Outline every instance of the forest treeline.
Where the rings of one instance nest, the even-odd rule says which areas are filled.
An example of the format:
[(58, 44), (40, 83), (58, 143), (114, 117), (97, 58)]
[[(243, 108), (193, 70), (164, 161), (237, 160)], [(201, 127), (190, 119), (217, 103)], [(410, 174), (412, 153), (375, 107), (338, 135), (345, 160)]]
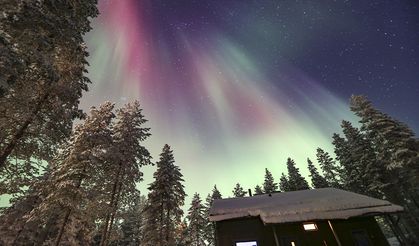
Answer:
[[(140, 104), (136, 101), (118, 108), (112, 103), (106, 102), (87, 113), (81, 111), (78, 105), (83, 92), (87, 91), (90, 80), (86, 77), (88, 52), (82, 36), (91, 29), (90, 22), (98, 13), (96, 0), (75, 1), (51, 0), (27, 1), (13, 0), (0, 3), (0, 120), (0, 195), (11, 196), (10, 206), (0, 211), (0, 245), (214, 245), (214, 232), (212, 223), (208, 219), (212, 201), (223, 197), (215, 185), (204, 201), (196, 192), (187, 211), (182, 210), (185, 200), (184, 179), (170, 146), (164, 145), (159, 160), (154, 163), (144, 143), (151, 135), (150, 129), (144, 126), (146, 122)], [(307, 167), (310, 172), (310, 184), (300, 173), (292, 158), (286, 159), (287, 173), (277, 174), (276, 182), (273, 174), (265, 168), (265, 180), (254, 188), (254, 195), (276, 192), (282, 192), (313, 188), (336, 187), (387, 200), (403, 206), (405, 210), (400, 221), (402, 231), (398, 236), (418, 241), (416, 234), (419, 229), (419, 193), (418, 188), (419, 142), (407, 125), (378, 110), (364, 96), (352, 96), (350, 103), (351, 111), (360, 118), (359, 128), (346, 121), (342, 121), (342, 133), (335, 133), (331, 140), (334, 147), (334, 156), (321, 149), (317, 149), (317, 165), (307, 158)], [(148, 196), (141, 195), (137, 189), (143, 175), (141, 167), (155, 164), (154, 180), (148, 187)], [(238, 182), (230, 195), (240, 198), (248, 193)], [(393, 220), (387, 224), (394, 228)], [(82, 122), (73, 126), (75, 120)]]

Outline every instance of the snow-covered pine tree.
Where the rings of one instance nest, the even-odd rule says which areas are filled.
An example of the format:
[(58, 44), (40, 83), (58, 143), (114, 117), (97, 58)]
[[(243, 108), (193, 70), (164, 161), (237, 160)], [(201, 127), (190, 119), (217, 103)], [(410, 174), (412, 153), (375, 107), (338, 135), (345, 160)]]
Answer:
[(22, 245), (26, 242), (33, 242), (35, 246), (43, 243), (41, 239), (44, 231), (39, 223), (33, 221), (29, 222), (26, 217), (41, 201), (41, 197), (35, 188), (31, 187), (29, 191), (26, 192), (25, 196), (20, 197), (13, 202), (13, 205), (1, 211), (0, 220), (0, 245)]
[(372, 143), (377, 154), (377, 161), (387, 169), (391, 170), (393, 177), (398, 177), (399, 187), (399, 192), (404, 198), (404, 206), (410, 215), (405, 217), (415, 242), (419, 244), (419, 238), (416, 234), (419, 229), (419, 202), (419, 153), (418, 142), (413, 131), (405, 124), (374, 108), (369, 100), (363, 96), (352, 96), (350, 103), (351, 110), (360, 118), (361, 129)]
[(311, 183), (312, 181), (312, 187), (317, 189), (318, 188), (324, 188), (329, 187), (329, 186), (325, 178), (319, 174), (319, 173), (313, 163), (308, 157), (307, 159), (308, 169), (310, 173)]
[(194, 246), (204, 246), (207, 244), (204, 242), (205, 238), (205, 229), (207, 222), (205, 215), (205, 208), (202, 202), (198, 193), (195, 193), (192, 200), (191, 205), (188, 211), (186, 218), (189, 222), (188, 229), (189, 245)]
[(260, 185), (256, 185), (255, 189), (254, 190), (254, 194), (256, 195), (260, 195), (264, 193), (262, 187)]
[(388, 170), (377, 161), (377, 157), (371, 142), (355, 127), (348, 121), (342, 121), (341, 127), (345, 136), (351, 158), (351, 170), (357, 175), (351, 175), (348, 177), (352, 183), (357, 183), (360, 190), (353, 190), (359, 193), (363, 193), (373, 197), (382, 198), (386, 192), (389, 196), (389, 191), (394, 189), (397, 180), (389, 174)]
[(274, 179), (271, 172), (266, 168), (265, 169), (265, 177), (263, 185), (263, 192), (269, 194), (267, 193), (272, 193), (278, 190), (278, 186), (274, 181)]
[(419, 153), (418, 142), (413, 131), (405, 124), (374, 108), (371, 103), (365, 96), (352, 96), (350, 104), (351, 109), (356, 115), (360, 117), (361, 129), (375, 145), (375, 149), (378, 153), (378, 160), (387, 168), (398, 172), (399, 176), (403, 179), (402, 184), (404, 188), (413, 191), (416, 195), (419, 194)]
[(210, 209), (214, 200), (218, 199), (222, 199), (222, 196), (220, 192), (217, 188), (215, 184), (212, 191), (208, 196), (207, 195), (205, 206), (206, 208), (205, 212), (206, 218), (206, 225), (204, 235), (206, 243), (207, 241), (208, 246), (215, 246), (216, 242), (215, 241), (215, 234), (213, 221), (212, 223), (209, 219), (209, 217)]
[(184, 200), (186, 195), (184, 191), (183, 181), (183, 176), (180, 171), (179, 167), (175, 165), (174, 160), (173, 153), (169, 145), (166, 144), (160, 156), (160, 160), (156, 163), (157, 169), (153, 176), (155, 180), (149, 185), (148, 204), (145, 209), (146, 220), (144, 228), (144, 245), (151, 246), (171, 246), (175, 244), (174, 231), (177, 225), (181, 222), (181, 218), (183, 214), (182, 207), (184, 204)]
[[(121, 237), (118, 241), (118, 245), (127, 246), (137, 246), (141, 244), (142, 240), (142, 234), (141, 229), (143, 225), (144, 221), (144, 215), (143, 211), (147, 203), (147, 200), (145, 196), (138, 195), (136, 199), (132, 201), (122, 214), (122, 221), (120, 226), (122, 233)], [(112, 242), (109, 244), (112, 245)]]
[(282, 173), (280, 179), (279, 186), (281, 191), (283, 192), (292, 191), (292, 189), (289, 183), (288, 179), (284, 173)]
[[(185, 219), (179, 224), (178, 224), (175, 230), (174, 235), (175, 233), (176, 246), (190, 246), (191, 244), (189, 235), (188, 224), (185, 217)], [(139, 244), (142, 245), (144, 244)]]
[(317, 160), (322, 170), (323, 174), (324, 177), (330, 186), (331, 187), (337, 188), (341, 188), (341, 183), (339, 178), (339, 174), (340, 174), (342, 170), (341, 169), (336, 163), (330, 155), (329, 153), (320, 148), (317, 148), (317, 152), (316, 154)]
[(335, 132), (332, 137), (333, 140), (332, 143), (334, 146), (334, 152), (337, 160), (340, 164), (341, 168), (339, 174), (341, 187), (347, 190), (356, 192), (361, 189), (361, 184), (354, 182), (358, 180), (356, 179), (354, 180), (350, 178), (354, 175), (357, 175), (355, 171), (353, 171), (352, 164), (352, 159), (349, 147), (346, 139), (345, 139)]
[(243, 188), (239, 183), (237, 183), (232, 192), (234, 197), (243, 197), (247, 194), (246, 193)]
[(289, 158), (288, 157), (287, 162), (288, 178), (288, 182), (289, 186), (292, 191), (301, 190), (310, 189), (310, 188), (307, 181), (305, 179), (300, 173), (298, 168), (297, 168), (293, 159)]
[(122, 108), (117, 110), (116, 115), (116, 122), (112, 128), (114, 145), (113, 153), (114, 157), (112, 166), (108, 167), (107, 174), (107, 178), (113, 181), (107, 186), (108, 190), (109, 198), (107, 213), (104, 223), (100, 246), (107, 245), (107, 239), (114, 223), (120, 205), (120, 201), (129, 201), (136, 198), (137, 190), (136, 186), (142, 179), (143, 173), (139, 170), (142, 166), (150, 164), (150, 155), (148, 151), (141, 143), (150, 136), (149, 129), (143, 127), (146, 120), (142, 114), (142, 110), (138, 101), (132, 103), (128, 103)]
[(41, 203), (32, 210), (30, 216), (30, 220), (37, 221), (46, 224), (53, 217), (55, 224), (55, 232), (46, 238), (55, 245), (62, 243), (67, 244), (89, 244), (90, 240), (90, 235), (93, 225), (94, 218), (84, 208), (89, 201), (94, 199), (94, 193), (90, 193), (90, 180), (97, 174), (97, 170), (103, 169), (112, 145), (112, 136), (110, 126), (111, 122), (114, 117), (113, 110), (114, 105), (111, 103), (106, 103), (97, 108), (92, 108), (89, 115), (84, 122), (76, 127), (69, 141), (60, 153), (56, 161), (56, 165), (52, 166), (52, 170), (49, 178), (41, 185), (40, 192), (44, 198)]
[[(87, 90), (88, 79), (85, 75), (87, 63), (87, 48), (82, 38), (90, 29), (90, 20), (98, 14), (95, 0), (81, 1), (68, 1), (60, 0), (53, 3), (49, 1), (28, 1), (14, 0), (1, 3), (2, 14), (0, 18), (0, 48), (1, 52), (0, 65), (0, 131), (0, 180), (1, 194), (22, 193), (43, 173), (44, 161), (51, 161), (57, 150), (58, 146), (66, 140), (71, 134), (73, 120), (83, 116), (78, 107), (82, 92)], [(9, 165), (12, 159), (15, 165)]]

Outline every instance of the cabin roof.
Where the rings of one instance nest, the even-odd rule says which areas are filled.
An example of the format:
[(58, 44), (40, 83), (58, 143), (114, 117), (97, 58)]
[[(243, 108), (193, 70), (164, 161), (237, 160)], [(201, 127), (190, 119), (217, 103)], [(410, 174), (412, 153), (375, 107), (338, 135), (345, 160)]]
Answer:
[(302, 190), (298, 191), (257, 195), (251, 197), (231, 198), (214, 200), (210, 210), (210, 221), (220, 221), (238, 218), (251, 217), (260, 217), (265, 224), (273, 224), (317, 220), (340, 219), (347, 219), (353, 217), (382, 214), (401, 212), (404, 208), (386, 201), (351, 192), (333, 188), (321, 188), (323, 189)]

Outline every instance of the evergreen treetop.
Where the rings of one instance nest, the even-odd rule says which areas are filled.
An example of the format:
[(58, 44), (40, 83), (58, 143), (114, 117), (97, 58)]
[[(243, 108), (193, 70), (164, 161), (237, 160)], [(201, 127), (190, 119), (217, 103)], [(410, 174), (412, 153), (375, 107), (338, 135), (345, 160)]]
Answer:
[(262, 187), (260, 185), (256, 185), (255, 190), (254, 188), (254, 193), (255, 195), (259, 195), (264, 194)]
[(307, 161), (308, 167), (310, 174), (312, 184), (313, 188), (325, 188), (330, 186), (328, 184), (324, 177), (319, 174), (316, 167), (314, 165), (312, 161), (308, 158)]
[(284, 173), (282, 173), (280, 179), (279, 186), (282, 192), (285, 192), (292, 191), (292, 187), (291, 189), (288, 179)]
[(146, 217), (146, 222), (144, 232), (144, 240), (147, 245), (157, 245), (161, 246), (166, 245), (175, 245), (175, 234), (173, 233), (178, 224), (181, 223), (181, 218), (183, 214), (182, 206), (184, 205), (185, 194), (183, 184), (184, 180), (179, 167), (174, 164), (173, 152), (166, 143), (160, 156), (160, 160), (156, 163), (157, 169), (153, 176), (155, 180), (149, 186), (149, 192), (148, 196), (149, 204), (145, 209)]
[(339, 167), (330, 155), (329, 153), (320, 148), (317, 148), (317, 152), (316, 154), (317, 160), (323, 172), (324, 177), (330, 186), (336, 188), (340, 188), (341, 186), (339, 175), (341, 173), (341, 169)]
[(205, 208), (202, 202), (198, 193), (195, 193), (192, 200), (191, 205), (188, 211), (186, 218), (189, 221), (188, 232), (189, 241), (188, 239), (189, 245), (198, 246), (206, 245), (204, 241), (205, 237), (205, 229), (207, 222), (205, 216)]
[(263, 192), (266, 193), (272, 193), (278, 190), (278, 186), (274, 181), (274, 179), (270, 171), (266, 168), (265, 169), (265, 177), (263, 185)]
[(243, 197), (247, 194), (246, 193), (239, 183), (237, 183), (232, 192), (234, 197)]
[(300, 173), (298, 168), (296, 166), (294, 160), (293, 160), (290, 158), (288, 158), (287, 161), (288, 177), (288, 181), (289, 187), (292, 191), (308, 189), (310, 188), (307, 181), (305, 179)]

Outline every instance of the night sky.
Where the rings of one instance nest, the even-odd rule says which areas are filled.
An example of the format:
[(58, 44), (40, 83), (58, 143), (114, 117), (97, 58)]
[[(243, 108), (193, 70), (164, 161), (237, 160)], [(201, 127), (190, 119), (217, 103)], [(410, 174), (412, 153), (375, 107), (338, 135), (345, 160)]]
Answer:
[[(81, 102), (84, 109), (107, 100), (121, 104), (136, 99), (142, 104), (152, 135), (146, 142), (156, 161), (165, 142), (172, 146), (176, 160), (184, 175), (187, 194), (199, 192), (204, 198), (215, 183), (225, 196), (230, 196), (235, 183), (239, 182), (247, 189), (263, 182), (264, 168), (269, 168), (278, 182), (281, 173), (286, 171), (286, 157), (294, 158), (303, 175), (307, 175), (306, 164), (307, 156), (314, 160), (316, 147), (321, 147), (332, 153), (331, 137), (334, 132), (340, 132), (340, 120), (358, 121), (348, 109), (349, 96), (353, 94), (364, 94), (381, 110), (408, 124), (415, 132), (419, 132), (419, 1), (413, 1), (246, 1), (220, 0), (216, 1), (156, 0), (148, 1), (123, 0), (102, 0), (99, 5), (101, 14), (94, 22), (93, 29), (85, 38), (91, 53), (89, 75), (93, 83)], [(140, 183), (140, 189), (144, 191), (151, 180), (154, 167), (144, 168), (145, 182)]]

